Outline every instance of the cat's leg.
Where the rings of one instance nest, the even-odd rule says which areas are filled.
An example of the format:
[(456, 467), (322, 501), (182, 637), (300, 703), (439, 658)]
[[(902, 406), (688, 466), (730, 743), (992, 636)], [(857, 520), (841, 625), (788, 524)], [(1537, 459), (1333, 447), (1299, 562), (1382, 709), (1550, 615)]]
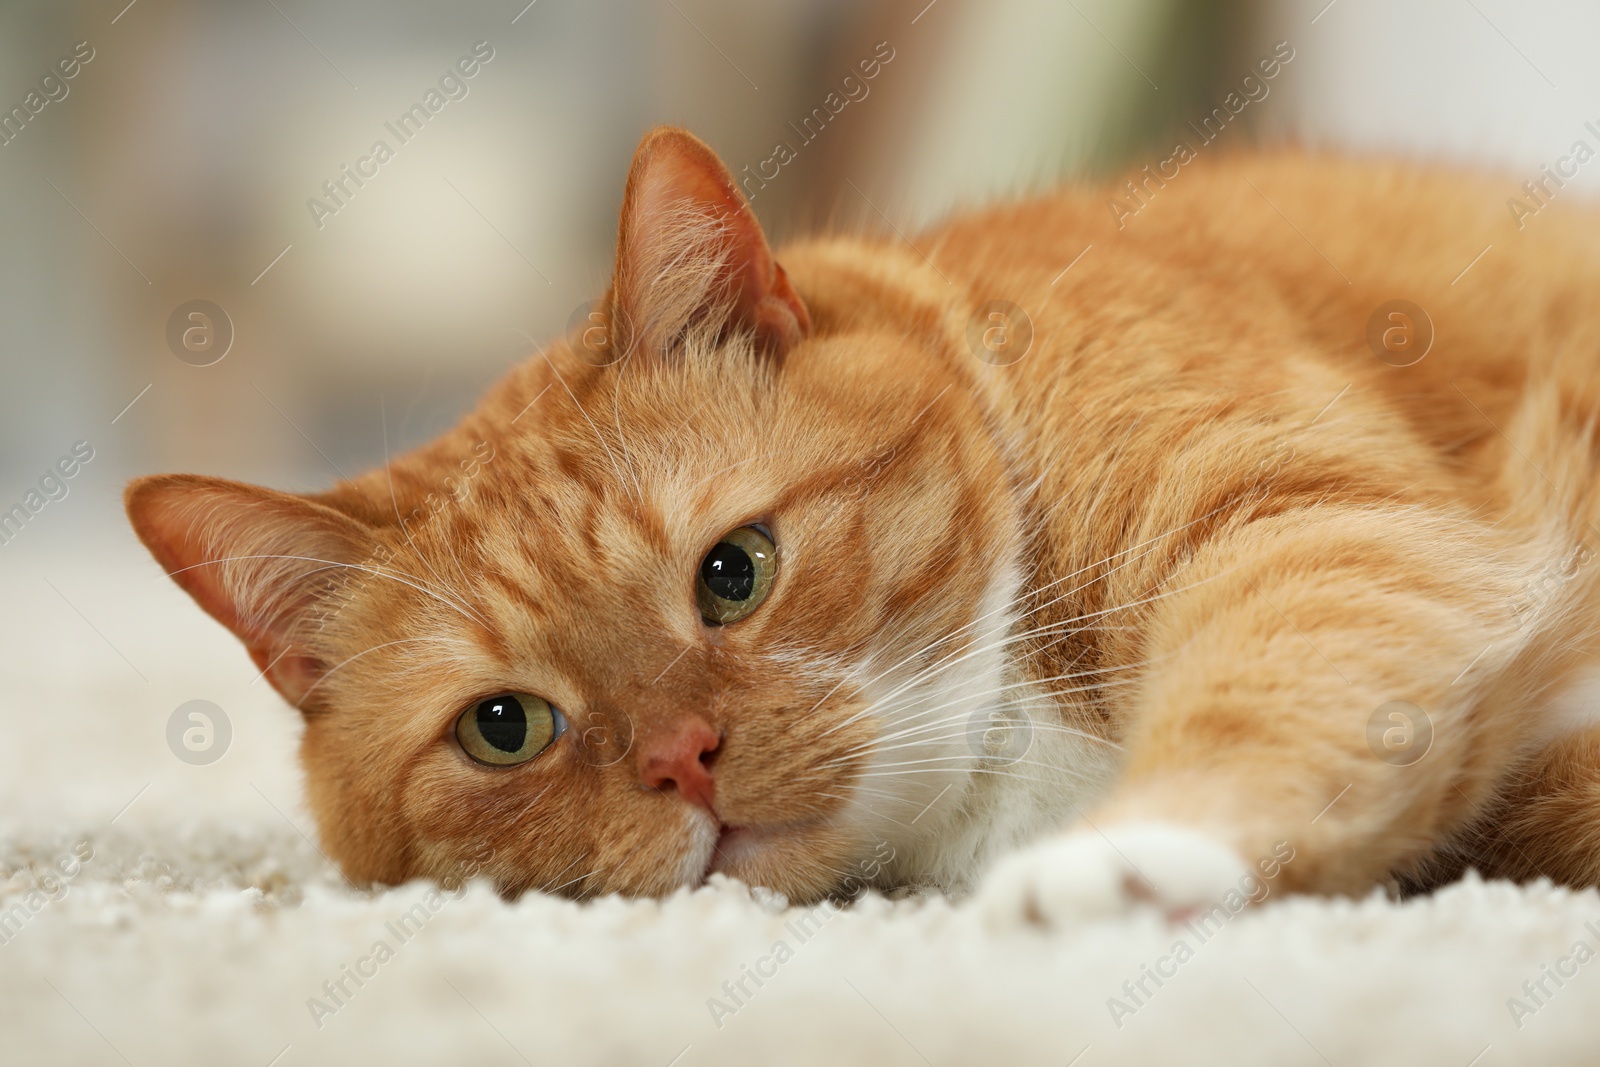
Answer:
[(1532, 622), (1515, 607), (1555, 550), (1514, 542), (1505, 534), (1426, 509), (1320, 506), (1249, 523), (1210, 539), (1168, 576), (1140, 622), (1141, 643), (1130, 651), (1152, 665), (1126, 698), (1123, 767), (1107, 798), (1073, 826), (1000, 861), (980, 888), (980, 905), (997, 921), (1065, 921), (1153, 900), (1173, 914), (1285, 890), (1360, 893), (1427, 853), (1443, 836), (1471, 821), (1490, 800), (1500, 778), (1528, 748), (1534, 727), (1523, 714), (1550, 661), (1535, 645), (1550, 638), (1542, 621), (1569, 599), (1563, 590), (1546, 593)]

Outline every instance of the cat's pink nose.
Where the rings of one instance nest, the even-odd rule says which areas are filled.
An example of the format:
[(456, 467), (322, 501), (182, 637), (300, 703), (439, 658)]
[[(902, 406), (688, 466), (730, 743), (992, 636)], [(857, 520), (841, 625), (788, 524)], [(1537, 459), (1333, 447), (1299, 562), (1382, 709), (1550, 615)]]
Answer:
[(701, 718), (689, 716), (671, 725), (654, 736), (640, 748), (638, 760), (639, 778), (646, 787), (662, 791), (676, 790), (685, 800), (698, 805), (714, 815), (714, 781), (710, 765), (720, 745), (719, 733)]

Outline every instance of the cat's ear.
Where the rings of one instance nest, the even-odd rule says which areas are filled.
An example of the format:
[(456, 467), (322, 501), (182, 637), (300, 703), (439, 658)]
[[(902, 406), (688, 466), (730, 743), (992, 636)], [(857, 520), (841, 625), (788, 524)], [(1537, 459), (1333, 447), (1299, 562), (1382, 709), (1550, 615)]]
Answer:
[(378, 547), (371, 530), (343, 513), (305, 498), (227, 480), (191, 475), (164, 475), (136, 479), (125, 492), (126, 509), (137, 535), (171, 577), (209, 613), (241, 638), (259, 668), (284, 697), (298, 707), (329, 667), (305, 638), (315, 630), (318, 597), (344, 578), (350, 565), (360, 565)]
[(629, 175), (620, 222), (616, 263), (611, 292), (612, 334), (626, 354), (658, 355), (671, 349), (691, 327), (709, 325), (721, 334), (736, 330), (749, 331), (761, 352), (779, 358), (812, 330), (808, 311), (774, 257), (757, 220), (727, 168), (708, 146), (682, 129), (663, 127), (650, 132), (639, 145)]

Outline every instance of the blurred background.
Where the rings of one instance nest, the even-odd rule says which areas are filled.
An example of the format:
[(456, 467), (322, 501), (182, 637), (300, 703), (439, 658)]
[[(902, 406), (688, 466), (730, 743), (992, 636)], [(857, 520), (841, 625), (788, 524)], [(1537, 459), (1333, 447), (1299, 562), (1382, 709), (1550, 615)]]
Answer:
[[(7, 569), (33, 553), (121, 531), (115, 490), (131, 473), (188, 469), (308, 489), (382, 460), (385, 430), (392, 449), (418, 442), (451, 423), (489, 382), (604, 288), (627, 161), (640, 134), (654, 123), (682, 123), (707, 140), (747, 180), (760, 216), (776, 238), (825, 226), (913, 229), (950, 208), (1068, 177), (1157, 161), (1283, 40), (1295, 57), (1225, 133), (1227, 146), (1281, 138), (1417, 157), (1483, 160), (1532, 177), (1600, 117), (1600, 68), (1588, 52), (1600, 37), (1600, 9), (1588, 2), (1268, 0), (766, 0), (468, 0), (464, 2), (55, 0), (0, 4), (0, 110), (17, 108), (0, 147), (0, 507), (10, 507), (75, 441), (89, 440), (97, 458), (0, 556)], [(175, 310), (196, 299), (221, 307), (233, 329), (224, 358), (175, 357), (167, 332)], [(442, 104), (404, 144), (389, 129), (432, 89)], [(449, 72), (476, 46), (486, 56), (470, 78)], [(92, 56), (67, 80), (55, 65), (77, 51)], [(781, 167), (771, 157), (780, 141), (796, 151)], [(394, 151), (381, 165), (369, 156), (380, 139)]]
[[(0, 593), (7, 606), (0, 670), (47, 685), (103, 674), (107, 687), (74, 689), (78, 702), (138, 705), (127, 739), (177, 771), (161, 742), (162, 723), (179, 702), (247, 683), (253, 671), (234, 642), (183, 602), (135, 543), (120, 513), (120, 488), (132, 474), (183, 469), (312, 490), (440, 432), (537, 339), (559, 332), (605, 285), (626, 166), (639, 135), (656, 122), (686, 125), (708, 141), (749, 184), (757, 212), (776, 240), (824, 226), (912, 231), (951, 208), (1057, 181), (1158, 162), (1284, 41), (1292, 57), (1221, 136), (1217, 150), (1276, 140), (1499, 167), (1509, 198), (1600, 120), (1600, 6), (1581, 0), (591, 0), (321, 0), (0, 1), (0, 511), (29, 500), (50, 468), (84, 441), (94, 457), (0, 549)], [(291, 720), (256, 686), (249, 696), (282, 724), (262, 759), (285, 768)], [(0, 758), (0, 780), (37, 754), (20, 743)], [(14, 698), (5, 720), (25, 722), (39, 709)]]

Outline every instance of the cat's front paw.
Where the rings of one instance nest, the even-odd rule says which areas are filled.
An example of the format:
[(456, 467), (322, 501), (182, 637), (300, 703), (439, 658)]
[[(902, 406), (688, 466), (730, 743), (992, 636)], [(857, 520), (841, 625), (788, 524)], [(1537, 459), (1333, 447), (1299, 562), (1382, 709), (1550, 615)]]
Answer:
[(1246, 882), (1251, 870), (1233, 849), (1196, 831), (1166, 823), (1128, 823), (1099, 830), (1076, 831), (1037, 842), (1001, 860), (982, 883), (975, 902), (987, 924), (999, 930), (1033, 924), (1051, 927), (1122, 914), (1146, 903), (1159, 908), (1173, 921), (1213, 905)]

